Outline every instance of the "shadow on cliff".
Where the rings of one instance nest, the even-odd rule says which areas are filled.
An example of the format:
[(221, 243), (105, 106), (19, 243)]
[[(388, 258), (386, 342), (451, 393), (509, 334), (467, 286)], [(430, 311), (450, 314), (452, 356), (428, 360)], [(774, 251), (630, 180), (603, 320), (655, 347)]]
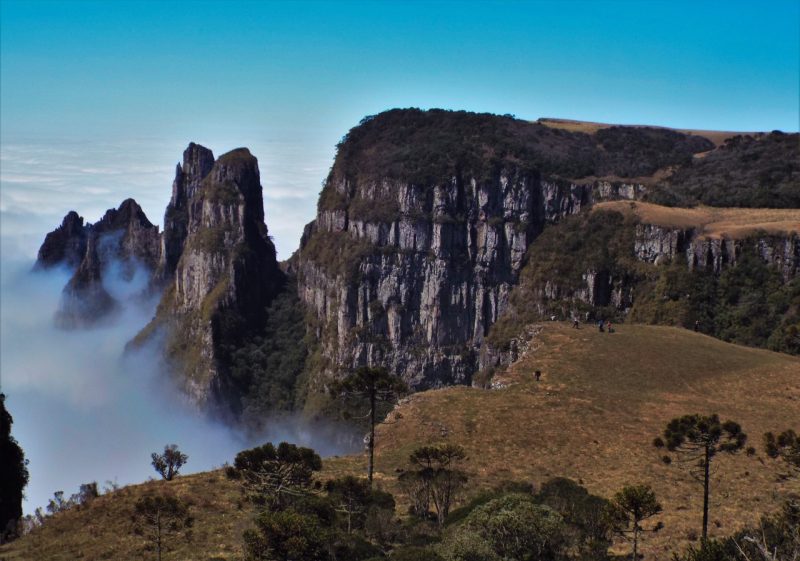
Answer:
[(31, 481), (26, 493), (26, 512), (45, 504), (54, 491), (63, 490), (68, 495), (76, 491), (80, 483), (114, 481), (120, 484), (136, 483), (155, 475), (150, 465), (150, 454), (173, 442), (189, 455), (188, 472), (203, 471), (231, 462), (238, 451), (268, 441), (288, 440), (313, 447), (326, 456), (352, 450), (357, 441), (352, 435), (329, 425), (309, 425), (289, 416), (267, 422), (257, 435), (224, 426), (191, 408), (171, 384), (169, 372), (165, 372), (156, 347), (148, 345), (133, 353), (122, 353), (126, 343), (153, 317), (158, 295), (141, 296), (147, 274), (141, 271), (123, 272), (118, 264), (112, 264), (103, 282), (105, 288), (120, 304), (118, 311), (101, 325), (85, 329), (65, 330), (56, 328), (53, 320), (63, 288), (72, 272), (60, 268), (30, 273), (30, 263), (3, 261), (0, 279), (0, 384), (8, 396), (8, 405), (14, 410), (16, 435), (30, 462)]

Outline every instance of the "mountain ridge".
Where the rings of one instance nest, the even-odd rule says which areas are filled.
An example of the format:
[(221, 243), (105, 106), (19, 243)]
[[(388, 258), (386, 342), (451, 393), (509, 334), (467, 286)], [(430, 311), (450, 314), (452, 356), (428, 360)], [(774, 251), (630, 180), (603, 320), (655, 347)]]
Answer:
[[(647, 201), (667, 199), (687, 203), (696, 184), (731, 159), (744, 161), (743, 177), (758, 176), (768, 183), (725, 193), (741, 206), (756, 205), (774, 191), (784, 207), (800, 196), (800, 156), (774, 167), (800, 135), (779, 133), (729, 136), (719, 143), (665, 128), (605, 126), (587, 134), (496, 115), (437, 110), (398, 109), (367, 117), (343, 138), (318, 202), (317, 218), (305, 227), (300, 249), (279, 265), (265, 224), (258, 163), (246, 148), (233, 150), (215, 160), (212, 151), (191, 142), (177, 168), (162, 234), (155, 227), (157, 251), (146, 253), (153, 286), (165, 289), (156, 317), (134, 342), (135, 346), (159, 334), (166, 336), (167, 355), (187, 392), (202, 407), (239, 417), (259, 386), (259, 395), (282, 395), (281, 403), (293, 402), (312, 416), (325, 412), (327, 381), (357, 366), (385, 364), (417, 389), (480, 381), (511, 357), (485, 344), (499, 338), (493, 326), (507, 315), (539, 236), (594, 209), (621, 217), (614, 230), (626, 273), (615, 277), (619, 265), (608, 261), (579, 271), (566, 293), (553, 278), (520, 317), (535, 319), (556, 312), (561, 317), (623, 320), (646, 285), (691, 245), (686, 270), (708, 270), (719, 276), (751, 242), (736, 242), (737, 235), (756, 244), (755, 256), (770, 267), (781, 267), (786, 304), (776, 319), (791, 342), (798, 327), (794, 291), (800, 224), (794, 210), (751, 212), (749, 222), (734, 211), (653, 207)], [(71, 212), (43, 244), (38, 265), (43, 268), (56, 259), (75, 267), (76, 254), (87, 253), (83, 284), (98, 288), (93, 301), (112, 308), (102, 293), (102, 270), (78, 213)], [(289, 331), (305, 321), (307, 338), (271, 347), (270, 354), (292, 348), (293, 364), (276, 373), (254, 371), (247, 363), (263, 364), (265, 333), (281, 333), (281, 323), (265, 324), (270, 313), (283, 318)], [(525, 328), (504, 320), (502, 349)], [(706, 240), (700, 229), (711, 223), (702, 214), (720, 215), (715, 238)], [(667, 230), (649, 215), (669, 215), (687, 223)], [(652, 181), (640, 183), (641, 173), (652, 173)], [(777, 228), (771, 237), (761, 235), (764, 228)], [(280, 295), (278, 309), (266, 311)], [(611, 172), (617, 180), (597, 179)], [(574, 235), (597, 236), (587, 229)]]

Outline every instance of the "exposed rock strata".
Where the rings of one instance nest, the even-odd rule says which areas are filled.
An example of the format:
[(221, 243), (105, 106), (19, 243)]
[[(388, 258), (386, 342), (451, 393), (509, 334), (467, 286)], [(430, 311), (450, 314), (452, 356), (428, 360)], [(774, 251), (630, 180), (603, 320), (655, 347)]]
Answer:
[[(297, 262), (300, 296), (317, 317), (317, 332), (332, 371), (364, 364), (385, 364), (416, 388), (469, 382), (476, 368), (476, 355), (486, 334), (507, 305), (509, 292), (516, 282), (528, 245), (546, 224), (580, 211), (592, 202), (593, 186), (545, 180), (535, 174), (508, 168), (486, 181), (456, 175), (444, 184), (419, 185), (393, 180), (357, 183), (334, 177), (325, 188), (336, 192), (322, 195), (346, 202), (346, 208), (320, 209), (316, 221), (307, 228)], [(339, 253), (330, 248), (339, 245)]]
[(164, 251), (158, 272), (168, 283), (156, 317), (139, 338), (140, 343), (158, 330), (162, 329), (167, 358), (181, 375), (179, 379), (194, 402), (206, 409), (236, 410), (240, 390), (228, 375), (230, 349), (238, 346), (264, 324), (266, 307), (283, 285), (285, 276), (278, 267), (274, 245), (269, 238), (264, 220), (262, 192), (257, 161), (247, 149), (234, 150), (214, 161), (210, 151), (192, 143), (184, 154), (184, 164), (177, 169), (172, 195), (165, 217)]
[(87, 229), (84, 225), (84, 219), (74, 211), (70, 211), (64, 218), (61, 225), (53, 231), (47, 234), (39, 250), (35, 268), (44, 269), (59, 265), (63, 265), (73, 270), (78, 267), (86, 252)]
[(724, 268), (734, 265), (742, 252), (748, 250), (755, 251), (760, 259), (769, 265), (777, 267), (786, 281), (796, 277), (800, 264), (800, 242), (797, 235), (780, 236), (776, 235), (759, 234), (743, 239), (710, 238), (696, 235), (693, 230), (672, 229), (648, 224), (642, 224), (637, 227), (634, 251), (638, 259), (646, 262), (657, 263), (663, 260), (684, 259), (689, 268), (710, 271), (719, 274)]
[(103, 320), (105, 316), (116, 308), (117, 304), (104, 286), (104, 280), (109, 274), (123, 281), (130, 281), (139, 267), (152, 272), (160, 256), (160, 242), (159, 229), (148, 220), (141, 208), (133, 199), (127, 199), (116, 209), (109, 209), (99, 221), (93, 224), (84, 224), (82, 219), (74, 211), (67, 214), (60, 227), (47, 235), (39, 251), (35, 269), (46, 269), (60, 264), (75, 269), (74, 273), (64, 290), (61, 305), (56, 315), (56, 324), (65, 328), (89, 326)]

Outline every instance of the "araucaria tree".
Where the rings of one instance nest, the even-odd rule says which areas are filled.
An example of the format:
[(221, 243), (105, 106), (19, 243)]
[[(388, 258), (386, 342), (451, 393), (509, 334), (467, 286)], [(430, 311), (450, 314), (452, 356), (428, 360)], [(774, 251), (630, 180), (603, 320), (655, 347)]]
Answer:
[(407, 391), (407, 386), (400, 378), (389, 373), (387, 369), (382, 367), (362, 367), (331, 386), (332, 393), (348, 398), (367, 401), (369, 405), (368, 417), (370, 430), (368, 442), (368, 482), (372, 484), (374, 469), (375, 430), (377, 407), (380, 402), (392, 402)]
[(764, 438), (764, 445), (766, 454), (771, 458), (775, 459), (780, 458), (784, 460), (790, 470), (800, 473), (800, 438), (794, 430), (789, 429), (779, 434), (777, 437), (771, 432), (765, 433)]
[(322, 464), (320, 456), (312, 449), (281, 442), (277, 447), (270, 443), (238, 453), (232, 466), (226, 472), (230, 478), (242, 480), (255, 502), (264, 504), (269, 503), (280, 506), (287, 502), (285, 499), (305, 495), (313, 484), (313, 472), (321, 470)]
[(166, 445), (163, 454), (151, 453), (152, 465), (157, 472), (162, 476), (164, 480), (170, 481), (178, 474), (180, 469), (188, 460), (188, 456), (180, 451), (176, 444)]
[(422, 504), (426, 512), (416, 512), (421, 515), (426, 515), (428, 505), (433, 504), (439, 526), (443, 526), (458, 493), (463, 488), (467, 481), (467, 475), (456, 467), (457, 463), (467, 458), (463, 447), (453, 444), (443, 444), (436, 446), (424, 446), (416, 449), (408, 459), (415, 468), (402, 476), (404, 486), (409, 489), (416, 488), (415, 493), (424, 494), (424, 497), (412, 496), (412, 501), (416, 511)]
[[(624, 535), (629, 535), (632, 542), (632, 561), (638, 560), (638, 546), (640, 533), (644, 531), (641, 522), (658, 514), (663, 510), (656, 498), (654, 491), (647, 485), (637, 485), (635, 486), (626, 486), (615, 495), (613, 503), (615, 518), (624, 523), (621, 529)], [(662, 525), (658, 524), (651, 531), (658, 531)]]
[(656, 438), (653, 443), (657, 447), (666, 446), (669, 451), (678, 453), (683, 461), (689, 465), (692, 476), (702, 483), (704, 492), (703, 505), (702, 539), (707, 541), (710, 485), (710, 467), (712, 459), (719, 453), (734, 454), (742, 449), (748, 439), (738, 423), (729, 420), (722, 423), (717, 414), (706, 416), (695, 414), (672, 419), (663, 432), (664, 439)]
[(174, 496), (170, 495), (152, 495), (143, 497), (136, 502), (132, 516), (133, 532), (143, 538), (146, 542), (146, 548), (156, 553), (156, 560), (161, 561), (163, 552), (167, 551), (170, 540), (175, 537), (186, 532), (192, 526), (193, 520), (189, 514), (187, 505)]

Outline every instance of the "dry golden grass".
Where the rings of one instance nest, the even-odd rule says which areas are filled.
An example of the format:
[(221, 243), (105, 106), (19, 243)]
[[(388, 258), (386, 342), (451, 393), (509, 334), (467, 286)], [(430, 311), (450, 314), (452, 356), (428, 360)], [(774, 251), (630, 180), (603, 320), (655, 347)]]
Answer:
[(700, 238), (720, 239), (741, 239), (760, 232), (782, 235), (793, 233), (800, 233), (800, 209), (736, 208), (701, 207), (687, 208), (668, 207), (642, 202), (615, 201), (596, 204), (595, 210), (612, 210), (627, 214), (635, 214), (642, 222), (668, 228), (687, 229), (694, 229)]
[[(759, 452), (757, 456), (720, 457), (714, 464), (711, 518), (711, 536), (725, 536), (776, 508), (785, 494), (800, 491), (799, 481), (782, 479), (780, 465), (764, 458), (760, 443), (763, 432), (781, 430), (800, 424), (800, 358), (734, 345), (682, 329), (622, 324), (613, 335), (585, 327), (577, 331), (561, 323), (544, 324), (536, 349), (495, 379), (507, 383), (506, 389), (488, 390), (454, 387), (415, 394), (402, 403), (378, 429), (376, 484), (397, 494), (399, 514), (407, 507), (397, 489), (397, 475), (413, 449), (427, 443), (454, 442), (467, 448), (472, 493), (505, 480), (522, 480), (538, 485), (552, 477), (565, 476), (580, 482), (592, 492), (609, 498), (625, 484), (646, 483), (654, 487), (664, 507), (664, 531), (645, 540), (646, 559), (671, 559), (667, 552), (686, 547), (690, 534), (700, 530), (702, 490), (678, 465), (665, 466), (652, 442), (671, 418), (688, 413), (717, 413), (740, 422)], [(250, 524), (252, 508), (242, 500), (239, 488), (218, 471), (181, 477), (172, 483), (154, 482), (131, 486), (80, 509), (60, 514), (29, 536), (0, 549), (0, 560), (48, 560), (141, 559), (141, 542), (130, 533), (129, 516), (135, 500), (143, 494), (168, 488), (193, 503), (192, 512), (197, 519), (191, 542), (184, 542), (164, 560), (190, 560), (235, 559), (241, 552), (241, 532)], [(363, 455), (325, 459), (322, 480), (345, 474), (363, 474), (366, 463)], [(537, 368), (544, 375), (538, 384), (531, 377)]]
[(220, 470), (179, 477), (171, 482), (155, 481), (125, 487), (113, 493), (101, 496), (89, 504), (59, 514), (47, 520), (46, 524), (29, 535), (0, 548), (0, 558), (4, 561), (45, 561), (107, 560), (118, 561), (153, 559), (153, 554), (143, 552), (144, 541), (131, 532), (131, 516), (136, 500), (147, 494), (169, 492), (190, 504), (190, 513), (195, 519), (190, 540), (181, 539), (170, 543), (175, 549), (164, 556), (164, 560), (224, 560), (241, 559), (241, 533), (250, 525), (253, 511), (251, 505), (242, 498), (239, 486), (228, 480)]
[(644, 127), (669, 129), (686, 134), (701, 136), (706, 138), (713, 142), (716, 147), (722, 145), (726, 139), (739, 135), (756, 134), (752, 132), (716, 131), (693, 129), (677, 129), (652, 125), (619, 125), (595, 122), (553, 118), (540, 118), (536, 122), (552, 128), (557, 128), (574, 132), (583, 132), (589, 134), (593, 134), (602, 129), (617, 126)]
[[(506, 389), (485, 391), (461, 386), (416, 394), (396, 411), (402, 416), (378, 431), (378, 480), (394, 491), (395, 468), (404, 466), (409, 452), (419, 445), (447, 441), (463, 445), (469, 452), (467, 467), (475, 485), (485, 487), (507, 480), (522, 480), (539, 484), (554, 476), (566, 476), (582, 483), (592, 492), (609, 498), (625, 484), (646, 483), (654, 487), (664, 507), (664, 531), (648, 538), (644, 548), (648, 559), (670, 559), (669, 551), (686, 547), (691, 532), (700, 530), (702, 490), (678, 465), (665, 466), (652, 442), (671, 418), (690, 413), (715, 413), (740, 422), (760, 454), (756, 457), (721, 457), (715, 462), (712, 492), (711, 536), (725, 536), (778, 506), (781, 496), (791, 491), (800, 492), (800, 482), (779, 480), (780, 466), (762, 456), (761, 437), (765, 431), (783, 430), (800, 422), (800, 358), (728, 344), (712, 338), (676, 328), (624, 325), (613, 335), (586, 328), (575, 330), (561, 323), (545, 324), (539, 349), (511, 367), (510, 371), (496, 378), (511, 385)], [(544, 373), (540, 383), (533, 382), (532, 374), (537, 368)]]

